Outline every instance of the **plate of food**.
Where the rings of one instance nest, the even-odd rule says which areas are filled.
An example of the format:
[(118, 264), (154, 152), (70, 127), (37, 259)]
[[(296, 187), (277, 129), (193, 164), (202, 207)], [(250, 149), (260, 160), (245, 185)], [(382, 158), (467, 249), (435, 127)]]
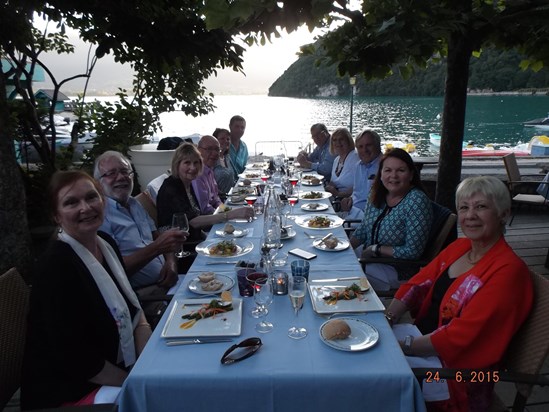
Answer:
[(298, 195), (300, 199), (311, 200), (318, 200), (327, 199), (331, 196), (332, 196), (330, 192), (320, 191), (312, 191), (308, 192), (302, 192)]
[(385, 307), (375, 293), (373, 293), (366, 278), (364, 277), (358, 280), (348, 280), (317, 282), (312, 282), (308, 285), (310, 297), (314, 311), (321, 314), (356, 312), (384, 311)]
[(333, 215), (304, 215), (296, 217), (295, 221), (297, 225), (307, 229), (312, 229), (319, 230), (330, 229), (338, 227), (343, 224), (343, 219), (337, 216)]
[(238, 175), (239, 177), (243, 179), (256, 180), (256, 181), (261, 180), (262, 173), (259, 171), (252, 170), (248, 170)]
[(323, 177), (322, 175), (314, 174), (306, 174), (301, 176), (301, 184), (305, 186), (317, 186), (322, 184)]
[(202, 272), (190, 281), (188, 285), (189, 290), (197, 294), (205, 295), (216, 294), (232, 289), (235, 283), (233, 279), (227, 275), (217, 274), (213, 272)]
[(249, 179), (244, 179), (238, 182), (238, 184), (239, 187), (254, 187), (258, 185), (260, 183), (257, 181), (253, 181)]
[(245, 197), (252, 194), (255, 195), (256, 191), (255, 187), (235, 187), (230, 190), (229, 195), (230, 196), (237, 196), (239, 195)]
[(195, 248), (197, 253), (208, 257), (217, 258), (238, 257), (246, 254), (253, 250), (253, 243), (249, 241), (239, 240), (234, 240), (229, 240), (217, 241), (208, 240), (200, 243)]
[(323, 211), (328, 209), (329, 205), (322, 203), (314, 202), (316, 203), (306, 203), (302, 205), (301, 204), (301, 209), (307, 211)]
[(246, 205), (247, 203), (245, 199), (247, 195), (245, 194), (239, 194), (237, 195), (229, 195), (226, 201), (228, 205), (236, 205), (234, 206)]
[(206, 298), (202, 299), (175, 299), (167, 321), (161, 333), (161, 337), (166, 338), (198, 337), (215, 336), (238, 336), (241, 334), (242, 314), (242, 299), (236, 298), (229, 302), (217, 298), (213, 299)]
[(375, 327), (360, 319), (348, 317), (343, 317), (329, 320), (322, 324), (319, 331), (321, 340), (327, 345), (335, 349), (345, 351), (362, 351), (372, 347), (379, 341), (379, 333)]
[(337, 237), (332, 235), (325, 239), (317, 239), (313, 241), (313, 246), (317, 249), (324, 251), (332, 252), (336, 252), (341, 251), (346, 249), (350, 246), (350, 242), (346, 239), (341, 239)]
[(238, 238), (246, 236), (249, 232), (248, 229), (235, 226), (230, 223), (226, 223), (223, 228), (215, 231), (216, 235), (220, 237), (229, 238)]

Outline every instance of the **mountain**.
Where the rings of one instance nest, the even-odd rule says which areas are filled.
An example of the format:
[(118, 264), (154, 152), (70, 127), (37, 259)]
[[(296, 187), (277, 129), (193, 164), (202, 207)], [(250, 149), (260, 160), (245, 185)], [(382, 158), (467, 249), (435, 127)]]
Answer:
[[(471, 92), (494, 92), (534, 90), (549, 88), (549, 68), (544, 68), (536, 73), (530, 70), (522, 71), (518, 65), (523, 58), (517, 51), (501, 51), (494, 49), (485, 49), (480, 57), (471, 59), (469, 81), (469, 88)], [(269, 88), (269, 96), (296, 97), (327, 97), (348, 96), (351, 91), (348, 77), (337, 77), (335, 66), (316, 65), (317, 55), (302, 56), (285, 71)], [(360, 96), (442, 96), (444, 92), (444, 87), (446, 64), (442, 62), (430, 65), (426, 70), (420, 70), (408, 80), (404, 80), (398, 75), (393, 75), (383, 80), (376, 80), (367, 82), (358, 75), (355, 95)]]

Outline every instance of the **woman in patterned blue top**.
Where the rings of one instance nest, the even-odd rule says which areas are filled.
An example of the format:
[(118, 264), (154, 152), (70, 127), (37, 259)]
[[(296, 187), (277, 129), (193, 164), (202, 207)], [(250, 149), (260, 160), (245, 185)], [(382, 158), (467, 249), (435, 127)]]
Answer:
[[(363, 245), (362, 256), (385, 257), (392, 257), (400, 259), (418, 259), (423, 254), (429, 235), (433, 218), (431, 202), (425, 193), (412, 159), (406, 151), (397, 148), (386, 153), (381, 160), (378, 172), (372, 187), (369, 201), (365, 208), (363, 220), (351, 237), (351, 244), (355, 249)], [(399, 274), (395, 268), (389, 265), (376, 263), (367, 265), (366, 269), (367, 277), (375, 290), (387, 290), (399, 287)], [(402, 278), (406, 273), (400, 273)]]

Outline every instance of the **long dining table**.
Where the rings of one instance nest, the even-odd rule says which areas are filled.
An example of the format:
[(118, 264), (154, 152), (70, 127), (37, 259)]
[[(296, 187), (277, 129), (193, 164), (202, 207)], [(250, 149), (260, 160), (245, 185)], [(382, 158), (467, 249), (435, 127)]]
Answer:
[[(262, 334), (255, 331), (258, 321), (249, 314), (255, 305), (253, 297), (240, 297), (236, 279), (234, 263), (240, 260), (257, 262), (260, 258), (260, 239), (263, 233), (262, 215), (250, 222), (234, 222), (235, 227), (248, 229), (248, 234), (240, 240), (252, 242), (254, 248), (246, 255), (228, 259), (219, 259), (199, 254), (183, 280), (171, 303), (123, 385), (119, 400), (121, 412), (160, 411), (313, 411), (317, 412), (350, 411), (425, 411), (425, 405), (419, 384), (410, 368), (384, 315), (382, 309), (347, 315), (365, 321), (379, 332), (379, 339), (375, 345), (363, 351), (341, 351), (328, 346), (321, 338), (319, 330), (328, 319), (328, 315), (315, 313), (308, 295), (297, 318), (287, 295), (274, 296), (267, 318), (275, 326), (271, 332)], [(177, 300), (200, 297), (189, 290), (189, 284), (199, 273), (210, 271), (231, 277), (235, 282), (232, 292), (234, 299), (242, 299), (242, 313), (241, 334), (228, 342), (168, 346), (162, 332)], [(298, 247), (317, 255), (310, 263), (309, 281), (332, 278), (364, 275), (352, 248), (336, 252), (317, 250), (305, 233), (325, 234), (329, 231), (306, 229), (289, 220), (297, 235), (283, 242), (282, 252)], [(263, 344), (256, 354), (240, 362), (224, 366), (220, 361), (223, 354), (229, 347), (249, 337), (260, 337)], [(324, 212), (306, 212), (299, 207), (305, 202), (302, 198), (293, 210), (296, 217), (311, 213), (335, 215), (328, 199), (316, 201), (329, 206)], [(299, 340), (290, 339), (286, 333), (291, 326), (304, 326), (309, 336)], [(347, 239), (344, 229), (340, 226), (329, 230), (341, 239)], [(290, 262), (297, 259), (290, 254), (286, 265), (276, 269), (286, 271), (291, 277)], [(214, 225), (206, 241), (217, 239), (215, 231), (224, 225)]]

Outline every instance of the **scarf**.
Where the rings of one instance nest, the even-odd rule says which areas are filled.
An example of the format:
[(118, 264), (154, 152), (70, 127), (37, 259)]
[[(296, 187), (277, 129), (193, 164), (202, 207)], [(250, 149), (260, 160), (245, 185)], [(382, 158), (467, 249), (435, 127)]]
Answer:
[(98, 236), (97, 238), (99, 247), (103, 256), (122, 290), (128, 299), (139, 311), (132, 321), (129, 309), (124, 298), (113, 280), (103, 266), (88, 249), (75, 239), (63, 232), (58, 235), (59, 239), (69, 244), (88, 269), (98, 288), (117, 326), (119, 334), (119, 348), (118, 361), (124, 360), (125, 367), (135, 364), (136, 359), (135, 346), (134, 342), (133, 331), (140, 319), (141, 308), (138, 300), (130, 285), (126, 274), (117, 256), (111, 246), (104, 240)]

